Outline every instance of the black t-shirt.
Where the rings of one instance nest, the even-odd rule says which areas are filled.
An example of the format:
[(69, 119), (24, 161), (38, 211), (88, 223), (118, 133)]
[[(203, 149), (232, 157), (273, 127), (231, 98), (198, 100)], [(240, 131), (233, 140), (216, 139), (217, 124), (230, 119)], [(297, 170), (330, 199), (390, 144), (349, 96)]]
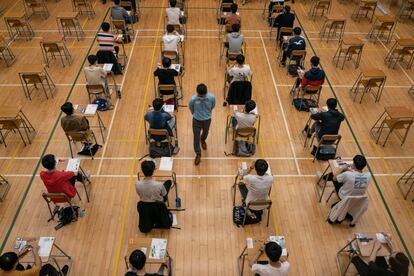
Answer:
[(167, 69), (161, 68), (157, 68), (154, 72), (154, 76), (158, 76), (159, 82), (161, 84), (175, 84), (175, 80), (174, 77), (177, 76), (178, 76), (178, 72), (174, 69), (168, 68)]

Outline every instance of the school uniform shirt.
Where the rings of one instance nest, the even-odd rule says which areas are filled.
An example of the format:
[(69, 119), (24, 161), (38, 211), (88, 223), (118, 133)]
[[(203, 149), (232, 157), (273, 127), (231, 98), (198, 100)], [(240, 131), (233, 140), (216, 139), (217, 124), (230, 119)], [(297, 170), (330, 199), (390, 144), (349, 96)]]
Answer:
[(114, 52), (115, 51), (114, 46), (115, 36), (112, 34), (103, 32), (99, 32), (97, 36), (97, 43), (98, 43), (100, 48), (99, 49), (103, 51), (110, 51)]
[[(273, 181), (273, 177), (270, 175), (266, 174), (262, 176), (256, 175), (248, 175), (244, 177), (244, 180), (246, 184), (248, 191), (246, 199), (246, 204), (247, 204), (251, 201), (262, 200), (266, 200), (270, 199), (268, 195), (271, 188)], [(264, 208), (263, 207), (259, 206), (255, 206), (250, 209), (256, 210), (260, 210)]]
[(293, 13), (282, 13), (276, 17), (275, 21), (279, 28), (282, 27), (287, 27), (292, 28), (294, 24), (295, 16)]
[(180, 23), (179, 19), (181, 14), (181, 10), (179, 8), (175, 7), (168, 7), (170, 8), (166, 8), (166, 12), (168, 20), (167, 22), (169, 22), (166, 24), (171, 24), (175, 25), (176, 24), (180, 24)]
[(293, 50), (305, 50), (306, 46), (306, 43), (304, 38), (300, 36), (296, 36), (288, 40), (287, 54), (290, 55)]
[(230, 13), (230, 14), (226, 16), (226, 25), (231, 26), (235, 24), (237, 24), (241, 25), (241, 18), (238, 14), (234, 13)]
[(237, 122), (236, 129), (241, 129), (251, 127), (253, 127), (256, 121), (256, 114), (250, 113), (240, 112), (236, 111), (235, 113), (234, 111), (234, 116)]
[(201, 97), (197, 95), (192, 96), (189, 103), (189, 108), (193, 116), (193, 118), (199, 121), (205, 121), (211, 119), (212, 111), (215, 106), (216, 100), (214, 95), (208, 92), (206, 96), (202, 97)]
[(154, 72), (154, 76), (157, 76), (160, 84), (175, 84), (175, 76), (178, 76), (179, 72), (174, 69), (168, 68), (157, 68)]
[[(77, 191), (75, 187), (70, 183), (70, 179), (76, 175), (72, 172), (64, 171), (59, 171), (55, 170), (53, 171), (44, 171), (40, 172), (40, 177), (44, 184), (49, 194), (50, 193), (63, 193), (67, 195), (70, 199), (75, 197)], [(58, 200), (54, 200), (54, 202), (62, 202)]]
[(337, 110), (333, 109), (332, 109), (325, 112), (321, 112), (310, 115), (312, 119), (321, 122), (317, 124), (321, 127), (317, 133), (319, 140), (324, 134), (334, 135), (338, 134), (340, 127), (341, 123), (345, 118), (345, 116)]
[(174, 136), (173, 135), (172, 129), (168, 123), (173, 117), (167, 112), (163, 111), (151, 111), (147, 113), (146, 113), (144, 117), (144, 118), (149, 124), (151, 129), (167, 129), (169, 133), (170, 136)]
[(164, 50), (172, 51), (176, 51), (178, 54), (178, 44), (181, 40), (180, 36), (175, 34), (165, 34), (162, 38), (164, 46)]
[(101, 67), (92, 65), (93, 66), (88, 66), (84, 68), (84, 72), (87, 84), (90, 85), (95, 85), (102, 84), (104, 87), (105, 85), (105, 80), (107, 75), (106, 71), (102, 68)]
[(290, 266), (289, 262), (285, 261), (281, 263), (281, 267), (277, 268), (272, 266), (269, 264), (264, 265), (260, 264), (254, 264), (252, 267), (252, 274), (258, 274), (261, 276), (287, 276)]
[(228, 50), (231, 53), (241, 53), (241, 48), (244, 41), (244, 36), (238, 32), (232, 32), (228, 34), (227, 35), (227, 41), (229, 45)]
[(233, 77), (231, 81), (231, 82), (238, 81), (244, 81), (246, 80), (248, 76), (250, 76), (252, 72), (251, 71), (250, 66), (247, 64), (245, 64), (241, 67), (240, 67), (236, 65), (230, 68), (228, 71), (229, 76)]
[(137, 181), (135, 186), (137, 194), (139, 195), (140, 199), (140, 201), (146, 202), (150, 202), (163, 201), (163, 196), (167, 196), (167, 192), (163, 184), (160, 182), (155, 181), (151, 179), (144, 179), (140, 181)]
[(364, 195), (368, 186), (371, 176), (370, 172), (365, 173), (361, 173), (357, 171), (354, 170), (350, 171), (346, 171), (336, 176), (337, 181), (344, 184), (339, 191), (338, 196), (342, 199), (349, 195), (356, 196)]
[(31, 269), (29, 269), (21, 271), (14, 270), (10, 271), (4, 271), (0, 269), (0, 276), (38, 276), (40, 272), (40, 268), (34, 265)]
[(72, 115), (67, 115), (61, 118), (61, 125), (64, 131), (65, 132), (80, 131), (84, 131), (89, 129), (89, 124), (86, 118), (82, 116)]

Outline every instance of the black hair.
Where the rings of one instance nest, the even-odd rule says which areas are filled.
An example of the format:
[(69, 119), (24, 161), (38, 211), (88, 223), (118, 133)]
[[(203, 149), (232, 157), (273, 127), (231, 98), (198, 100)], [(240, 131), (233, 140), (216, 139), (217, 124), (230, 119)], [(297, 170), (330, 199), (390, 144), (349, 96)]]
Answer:
[(89, 55), (88, 58), (89, 65), (90, 63), (91, 65), (96, 63), (98, 59), (96, 55)]
[(155, 163), (153, 161), (149, 160), (146, 160), (141, 163), (141, 169), (144, 175), (144, 176), (149, 177), (153, 175), (155, 168)]
[(173, 25), (172, 24), (168, 24), (166, 28), (166, 29), (168, 33), (172, 33), (175, 29)]
[(167, 57), (164, 57), (162, 61), (162, 63), (163, 67), (168, 68), (171, 66), (171, 59)]
[(164, 105), (164, 101), (160, 98), (155, 98), (152, 103), (153, 107), (155, 111), (160, 111), (163, 105)]
[(172, 7), (176, 7), (177, 1), (175, 0), (170, 0), (170, 6)]
[(312, 66), (316, 67), (318, 66), (320, 62), (320, 58), (317, 56), (313, 56), (310, 60), (310, 61), (312, 65)]
[(332, 110), (336, 109), (337, 105), (337, 100), (334, 98), (329, 98), (326, 102), (328, 109)]
[(302, 31), (300, 27), (295, 27), (293, 30), (293, 31), (296, 36), (300, 35)]
[(255, 162), (255, 169), (257, 173), (259, 176), (263, 176), (265, 174), (269, 167), (267, 162), (263, 159), (257, 159)]
[(399, 275), (404, 276), (408, 276), (408, 273), (409, 261), (407, 257), (404, 253), (400, 252), (399, 251), (396, 255), (389, 258), (389, 262), (391, 270)]
[(120, 0), (114, 0), (114, 4), (117, 5), (121, 4), (120, 3)]
[[(129, 257), (129, 262), (135, 269), (140, 270), (145, 266), (146, 261), (146, 257), (144, 253), (141, 250), (137, 249), (132, 252)], [(149, 162), (151, 162), (150, 160)]]
[(235, 32), (239, 32), (240, 30), (240, 26), (241, 28), (240, 24), (236, 24), (238, 23), (232, 25), (232, 31)]
[(110, 24), (107, 22), (103, 22), (101, 25), (101, 29), (106, 32), (108, 32), (110, 29)]
[(50, 264), (46, 264), (44, 265), (43, 265), (39, 273), (39, 276), (59, 276), (61, 275), (55, 267), (54, 267)]
[(249, 100), (245, 102), (245, 112), (249, 113), (250, 112), (256, 108), (256, 104), (255, 101), (251, 100)]
[(280, 258), (282, 254), (282, 249), (280, 245), (278, 243), (270, 241), (271, 242), (266, 243), (265, 248), (265, 250), (266, 254), (270, 261), (275, 262), (279, 261)]
[(61, 111), (65, 113), (67, 115), (72, 115), (74, 112), (73, 104), (70, 102), (65, 102), (61, 107)]
[(238, 8), (238, 5), (234, 3), (230, 6), (232, 7), (230, 8), (232, 13), (236, 13)]
[(236, 62), (240, 65), (244, 64), (245, 60), (245, 58), (242, 54), (238, 54), (240, 55), (237, 55), (236, 60)]
[(56, 160), (54, 155), (52, 154), (47, 154), (45, 155), (44, 155), (41, 161), (42, 164), (44, 168), (48, 169), (46, 170), (51, 170), (55, 169), (56, 165)]
[(367, 162), (364, 156), (360, 155), (356, 155), (355, 157), (354, 155), (353, 162), (354, 166), (355, 164), (356, 169), (361, 170), (363, 170), (367, 164)]
[(7, 252), (0, 256), (0, 268), (5, 271), (11, 271), (14, 267), (15, 265), (18, 261), (18, 255), (14, 252)]
[(289, 13), (291, 11), (291, 7), (288, 5), (287, 5), (283, 8), (285, 9), (285, 13)]
[(202, 83), (201, 83), (197, 85), (197, 94), (200, 95), (206, 95), (208, 90), (206, 85)]

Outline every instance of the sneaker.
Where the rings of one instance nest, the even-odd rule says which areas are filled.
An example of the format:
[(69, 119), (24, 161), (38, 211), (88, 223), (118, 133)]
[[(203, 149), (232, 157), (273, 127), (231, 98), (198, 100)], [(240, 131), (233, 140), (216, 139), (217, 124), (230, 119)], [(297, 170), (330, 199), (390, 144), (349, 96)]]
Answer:
[(67, 275), (67, 274), (69, 270), (69, 267), (70, 266), (66, 265), (62, 267), (61, 272), (64, 276)]
[(200, 164), (201, 160), (201, 155), (197, 154), (195, 158), (194, 164), (197, 166)]

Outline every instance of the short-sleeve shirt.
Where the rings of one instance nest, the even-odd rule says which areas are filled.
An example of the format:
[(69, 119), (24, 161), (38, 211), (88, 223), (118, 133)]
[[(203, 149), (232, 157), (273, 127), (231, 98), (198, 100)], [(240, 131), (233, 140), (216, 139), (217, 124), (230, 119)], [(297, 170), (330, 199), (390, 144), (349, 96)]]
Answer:
[(169, 7), (171, 8), (166, 8), (166, 12), (168, 19), (168, 23), (166, 24), (171, 24), (175, 25), (176, 24), (180, 24), (180, 23), (179, 19), (181, 14), (181, 10), (180, 9), (175, 7), (176, 8)]
[(175, 84), (175, 80), (174, 77), (177, 76), (178, 76), (178, 71), (174, 70), (176, 69), (166, 68), (157, 68), (154, 72), (154, 76), (157, 76), (160, 84)]
[[(268, 200), (269, 198), (269, 194), (273, 181), (273, 177), (270, 175), (266, 174), (262, 176), (256, 175), (248, 175), (244, 177), (244, 180), (247, 186), (248, 192), (246, 199), (246, 203), (247, 205), (250, 201), (263, 200)], [(264, 209), (260, 207), (262, 206), (255, 206), (250, 209), (257, 210), (259, 210)]]
[(99, 45), (101, 51), (114, 51), (114, 45), (115, 37), (114, 35), (109, 33), (105, 33), (101, 32), (102, 33), (98, 33), (97, 37), (97, 41)]
[(180, 41), (181, 41), (181, 37), (179, 35), (171, 34), (165, 34), (162, 38), (163, 40), (164, 50), (173, 51), (174, 51), (178, 52), (178, 48), (177, 46)]
[(251, 70), (249, 65), (247, 64), (245, 64), (241, 67), (235, 66), (231, 67), (228, 71), (229, 76), (231, 76), (233, 77), (231, 81), (231, 82), (238, 81), (245, 81), (250, 74), (251, 74)]
[(135, 186), (136, 190), (136, 191), (140, 197), (140, 201), (146, 202), (150, 202), (163, 201), (163, 197), (168, 193), (162, 183), (148, 179), (143, 179), (145, 180), (137, 181)]
[(252, 274), (258, 274), (261, 276), (287, 276), (290, 266), (289, 262), (285, 261), (281, 263), (281, 267), (277, 268), (272, 266), (269, 264), (264, 265), (260, 264), (254, 264), (252, 267)]
[(240, 112), (236, 111), (234, 114), (234, 116), (237, 122), (236, 129), (240, 129), (244, 128), (253, 127), (256, 121), (256, 114), (250, 113)]
[(351, 195), (354, 196), (364, 195), (368, 186), (371, 177), (370, 173), (361, 173), (357, 171), (346, 171), (336, 176), (337, 182), (343, 183), (343, 185), (340, 189), (338, 194), (341, 199)]

